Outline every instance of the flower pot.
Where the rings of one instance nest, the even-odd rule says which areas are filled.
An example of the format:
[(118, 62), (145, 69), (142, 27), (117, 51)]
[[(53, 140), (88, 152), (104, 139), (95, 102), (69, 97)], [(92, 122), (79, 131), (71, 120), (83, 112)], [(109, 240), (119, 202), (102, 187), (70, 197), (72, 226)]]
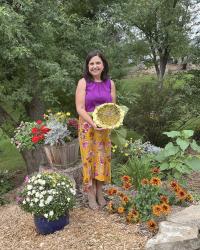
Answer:
[(67, 214), (60, 217), (57, 220), (49, 221), (45, 218), (46, 217), (34, 215), (34, 221), (36, 228), (37, 232), (43, 235), (54, 233), (56, 231), (62, 230), (65, 226), (69, 224), (69, 215), (67, 212)]
[(72, 167), (79, 159), (79, 143), (78, 139), (74, 139), (74, 140), (63, 145), (55, 146), (46, 145), (44, 146), (44, 150), (48, 159), (49, 162), (52, 167), (56, 167), (65, 168)]

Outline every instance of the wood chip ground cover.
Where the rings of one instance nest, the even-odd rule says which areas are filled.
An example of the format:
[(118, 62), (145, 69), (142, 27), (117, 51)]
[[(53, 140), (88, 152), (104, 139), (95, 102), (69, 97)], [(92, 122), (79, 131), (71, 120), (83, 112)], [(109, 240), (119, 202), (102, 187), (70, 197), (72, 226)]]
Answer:
[(63, 230), (46, 236), (40, 235), (36, 232), (32, 215), (24, 212), (15, 204), (11, 204), (0, 207), (0, 249), (9, 250), (29, 250), (33, 249), (62, 250), (66, 249), (75, 250), (85, 250), (90, 249), (95, 250), (99, 249), (110, 250), (125, 250), (134, 249), (132, 250), (144, 249), (144, 245), (150, 236), (144, 234), (142, 235), (140, 231), (140, 225), (129, 224), (129, 225), (119, 222), (119, 216), (112, 214), (110, 215), (103, 211), (95, 212), (87, 208), (82, 207), (76, 208), (70, 213), (70, 225), (66, 226)]

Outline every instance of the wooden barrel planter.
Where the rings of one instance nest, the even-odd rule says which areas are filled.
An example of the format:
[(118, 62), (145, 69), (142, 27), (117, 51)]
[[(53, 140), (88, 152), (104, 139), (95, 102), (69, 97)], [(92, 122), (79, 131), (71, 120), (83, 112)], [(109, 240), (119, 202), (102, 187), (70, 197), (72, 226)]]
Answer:
[(75, 165), (79, 159), (79, 143), (78, 138), (72, 141), (67, 143), (63, 145), (55, 146), (46, 145), (44, 146), (44, 150), (46, 154), (48, 160), (51, 167), (66, 168), (71, 167)]
[(21, 152), (23, 158), (26, 164), (27, 172), (28, 174), (32, 174), (32, 173), (40, 171), (39, 170), (39, 166), (42, 164), (48, 164), (48, 160), (46, 155), (42, 146), (40, 146), (35, 149), (29, 150), (25, 150)]

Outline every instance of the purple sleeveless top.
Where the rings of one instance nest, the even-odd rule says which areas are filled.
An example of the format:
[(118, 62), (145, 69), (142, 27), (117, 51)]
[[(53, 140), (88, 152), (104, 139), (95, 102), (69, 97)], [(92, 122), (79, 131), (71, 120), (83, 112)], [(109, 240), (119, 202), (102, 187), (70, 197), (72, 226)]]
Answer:
[(107, 103), (112, 102), (111, 89), (111, 83), (110, 79), (107, 79), (107, 80), (100, 82), (93, 82), (95, 81), (87, 82), (86, 80), (86, 87), (85, 104), (85, 108), (87, 112), (93, 112), (96, 106), (98, 106), (104, 103)]

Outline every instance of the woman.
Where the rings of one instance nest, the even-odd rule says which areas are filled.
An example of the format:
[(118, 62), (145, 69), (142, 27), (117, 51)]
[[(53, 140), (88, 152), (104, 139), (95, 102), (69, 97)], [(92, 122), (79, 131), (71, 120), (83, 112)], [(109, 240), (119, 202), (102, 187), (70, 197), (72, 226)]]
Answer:
[(116, 102), (116, 94), (114, 82), (108, 78), (108, 73), (109, 67), (105, 58), (100, 51), (91, 51), (86, 58), (85, 67), (84, 78), (79, 80), (76, 92), (76, 106), (79, 116), (79, 139), (81, 155), (83, 167), (83, 182), (84, 188), (88, 195), (89, 207), (94, 210), (97, 210), (101, 207), (105, 206), (106, 202), (103, 196), (102, 188), (103, 182), (110, 182), (111, 178), (111, 149), (110, 132), (108, 129), (104, 129), (97, 127), (88, 112), (93, 112), (96, 106), (103, 104), (103, 103)]

